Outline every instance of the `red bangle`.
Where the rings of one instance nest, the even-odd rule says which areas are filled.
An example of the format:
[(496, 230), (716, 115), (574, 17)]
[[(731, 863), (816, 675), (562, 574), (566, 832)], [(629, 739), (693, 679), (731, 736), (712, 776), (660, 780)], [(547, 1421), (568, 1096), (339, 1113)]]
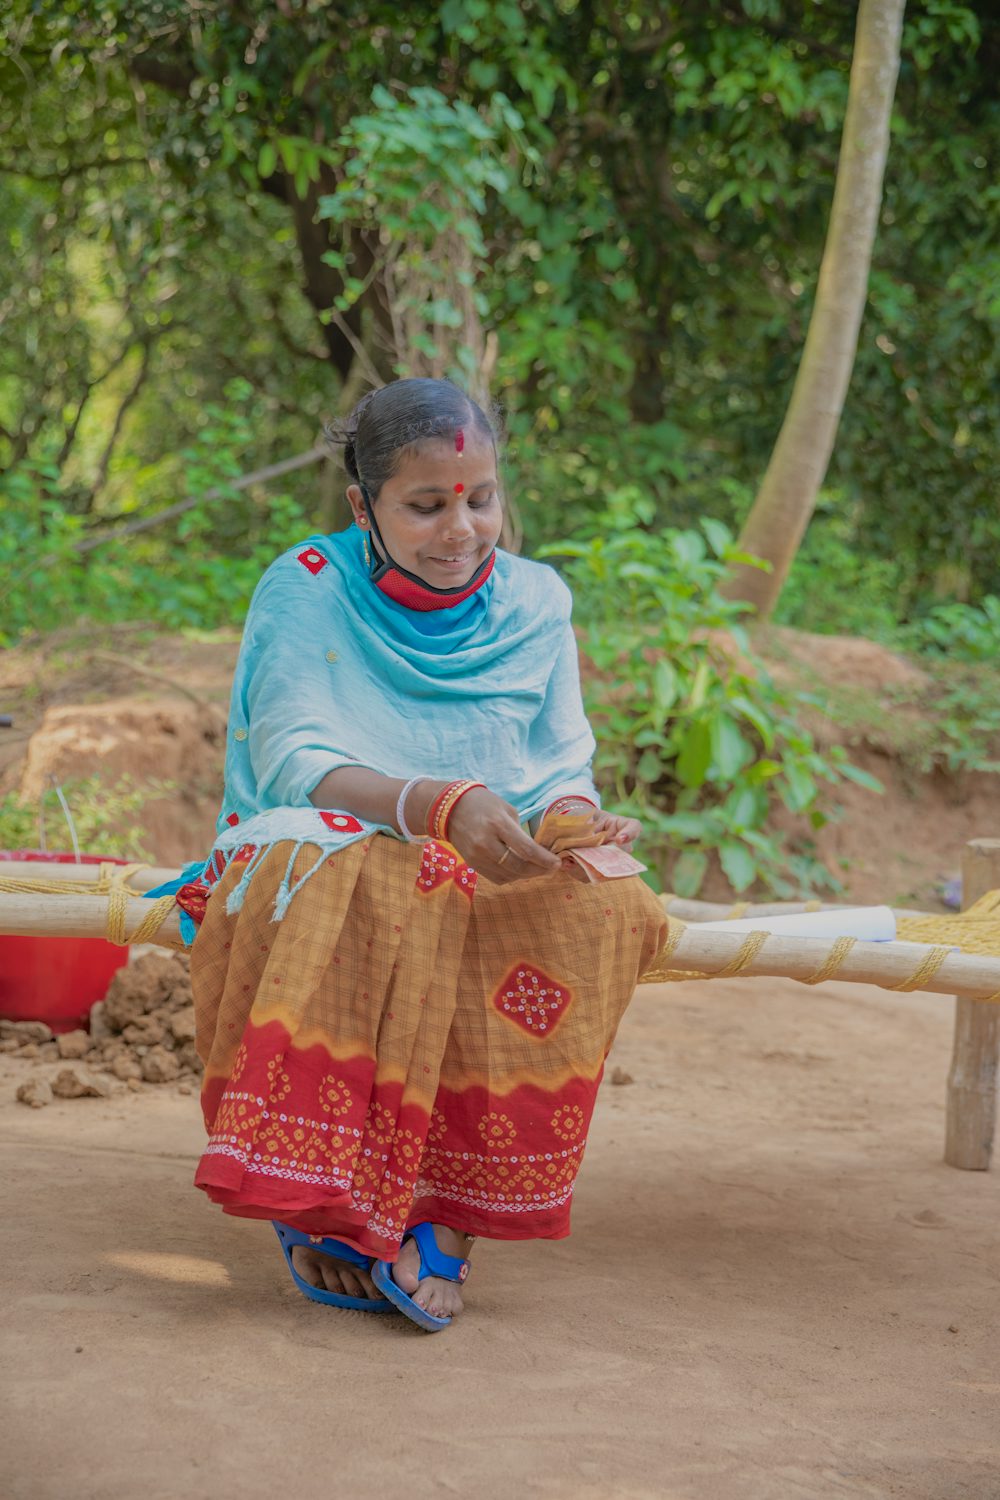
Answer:
[(476, 789), (486, 789), (485, 784), (481, 782), (471, 781), (462, 784), (451, 801), (445, 805), (441, 815), (441, 829), (443, 838), (447, 840), (451, 818), (460, 800), (469, 792)]
[(436, 829), (438, 814), (444, 800), (458, 783), (449, 781), (433, 800), (427, 815), (427, 826), (426, 831), (429, 836), (436, 836)]
[(547, 807), (543, 814), (543, 818), (552, 813), (570, 812), (572, 804), (582, 802), (599, 811), (598, 805), (589, 798), (580, 794), (571, 794), (558, 798)]
[(469, 791), (479, 788), (485, 789), (485, 783), (473, 780), (458, 780), (448, 784), (438, 796), (432, 805), (428, 819), (428, 829), (430, 836), (447, 841), (448, 826), (452, 812), (460, 799)]

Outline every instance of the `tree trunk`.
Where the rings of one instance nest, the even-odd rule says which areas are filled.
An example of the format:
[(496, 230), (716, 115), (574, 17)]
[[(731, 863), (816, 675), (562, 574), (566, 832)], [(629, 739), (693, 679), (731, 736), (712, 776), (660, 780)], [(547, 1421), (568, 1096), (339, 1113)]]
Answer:
[(890, 118), (898, 67), (905, 0), (860, 0), (845, 122), (829, 224), (819, 275), (814, 309), (789, 405), (765, 475), (740, 537), (740, 548), (771, 563), (770, 573), (743, 565), (735, 566), (723, 587), (728, 597), (747, 601), (763, 619), (772, 612), (810, 519), (830, 459), (853, 366), (867, 289), (889, 143)]

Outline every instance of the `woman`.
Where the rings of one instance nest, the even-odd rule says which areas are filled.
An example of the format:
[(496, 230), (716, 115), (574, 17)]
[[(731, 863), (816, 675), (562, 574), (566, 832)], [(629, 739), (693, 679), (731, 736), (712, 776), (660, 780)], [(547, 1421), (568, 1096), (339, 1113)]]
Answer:
[(345, 453), (354, 526), (294, 547), (266, 571), (250, 607), (234, 683), (219, 836), (205, 875), (212, 888), (191, 957), (209, 1143), (195, 1180), (227, 1213), (273, 1220), (297, 1285), (315, 1300), (379, 1312), (397, 1307), (425, 1328), (443, 1328), (459, 1310), (472, 1238), (562, 1238), (604, 1060), (638, 977), (660, 948), (666, 925), (658, 902), (637, 878), (583, 885), (532, 834), (547, 809), (588, 814), (594, 831), (630, 849), (640, 825), (599, 811), (590, 768), (594, 742), (582, 708), (569, 592), (552, 569), (497, 550), (502, 518), (494, 435), (485, 413), (447, 381), (402, 379), (364, 398), (349, 424)]

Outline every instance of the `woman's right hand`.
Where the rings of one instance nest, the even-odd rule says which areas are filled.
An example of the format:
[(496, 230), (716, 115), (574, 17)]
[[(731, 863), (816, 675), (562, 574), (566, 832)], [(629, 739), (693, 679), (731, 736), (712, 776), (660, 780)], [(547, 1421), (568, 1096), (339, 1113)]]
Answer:
[(561, 868), (561, 859), (540, 845), (521, 828), (515, 809), (486, 788), (476, 788), (462, 796), (448, 819), (448, 839), (472, 868), (495, 884), (502, 885), (554, 873)]

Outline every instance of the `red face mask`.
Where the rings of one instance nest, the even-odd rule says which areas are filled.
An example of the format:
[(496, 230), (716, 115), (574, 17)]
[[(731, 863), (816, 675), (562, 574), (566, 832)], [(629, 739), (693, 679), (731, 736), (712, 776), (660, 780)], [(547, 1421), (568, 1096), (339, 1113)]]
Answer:
[(376, 522), (367, 488), (362, 483), (361, 488), (365, 509), (373, 539), (381, 556), (373, 557), (370, 577), (375, 586), (388, 597), (408, 608), (419, 611), (432, 611), (453, 607), (470, 597), (486, 582), (493, 570), (496, 556), (495, 547), (467, 583), (452, 588), (440, 589), (428, 584), (417, 575), (403, 568), (390, 557)]

